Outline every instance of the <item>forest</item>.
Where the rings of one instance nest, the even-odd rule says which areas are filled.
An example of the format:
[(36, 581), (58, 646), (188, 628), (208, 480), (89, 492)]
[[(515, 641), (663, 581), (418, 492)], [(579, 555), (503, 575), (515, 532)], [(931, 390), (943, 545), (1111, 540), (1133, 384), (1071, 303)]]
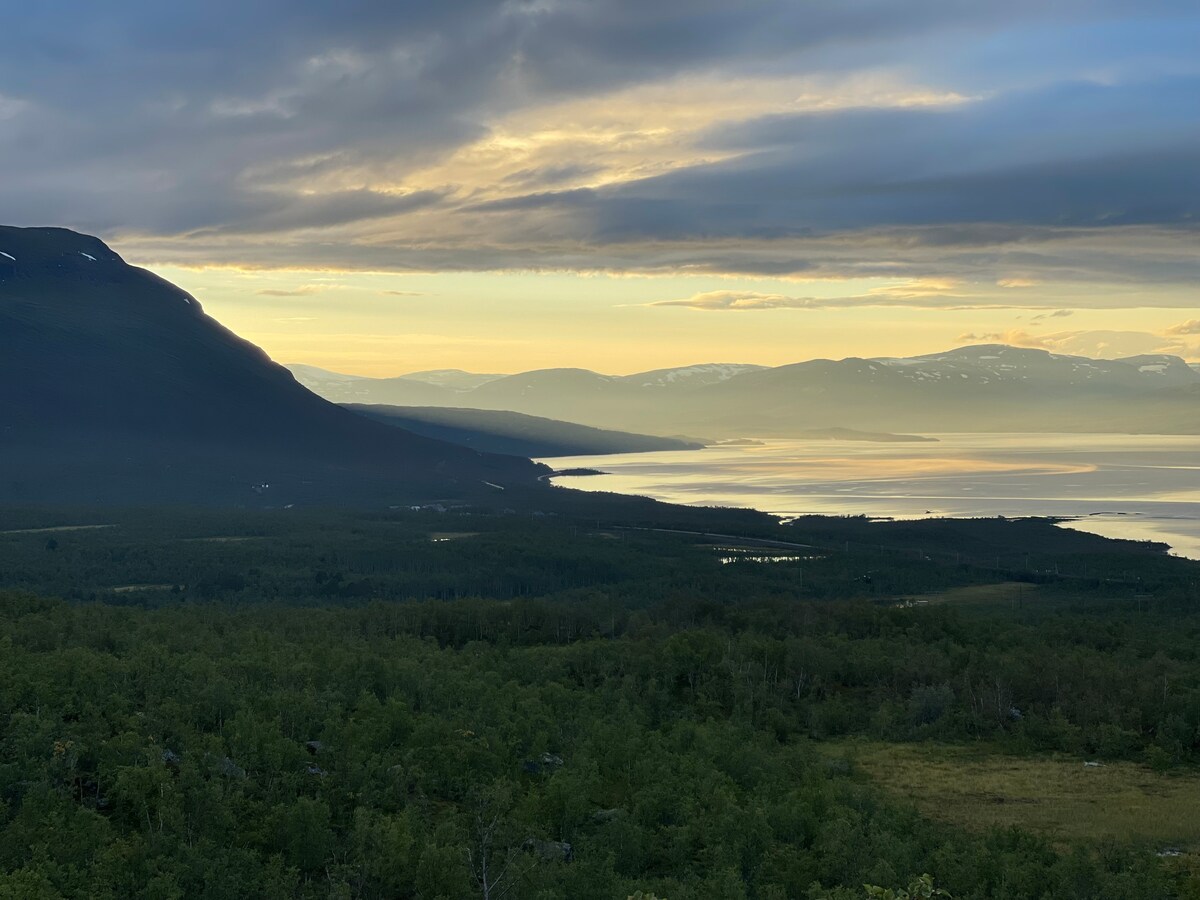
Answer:
[(1023, 826), (963, 828), (882, 786), (853, 748), (969, 748), (992, 759), (1135, 767), (1171, 784), (1189, 784), (1200, 757), (1200, 566), (1147, 545), (1113, 543), (1039, 521), (980, 520), (951, 525), (816, 519), (778, 525), (735, 512), (631, 514), (624, 506), (583, 514), (430, 509), (382, 511), (6, 510), (0, 513), (0, 898), (614, 898), (866, 898), (865, 884), (900, 889), (926, 874), (953, 898), (1200, 898), (1200, 869), (1184, 834), (1169, 848), (1151, 838), (1081, 839)]

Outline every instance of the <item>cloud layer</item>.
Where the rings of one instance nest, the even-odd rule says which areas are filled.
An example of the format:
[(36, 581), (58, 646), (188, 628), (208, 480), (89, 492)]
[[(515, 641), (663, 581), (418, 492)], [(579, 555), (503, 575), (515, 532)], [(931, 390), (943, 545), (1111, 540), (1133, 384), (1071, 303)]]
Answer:
[(912, 296), (868, 292), (839, 298), (732, 291), (662, 302), (707, 310), (863, 305), (1063, 307), (1054, 285), (1119, 285), (1071, 306), (1188, 305), (1183, 290), (1200, 280), (1196, 243), (1200, 210), (1199, 12), (1191, 2), (916, 2), (779, 0), (736, 5), (715, 0), (466, 0), (454, 3), (282, 0), (122, 4), (120, 12), (81, 0), (47, 0), (6, 16), (0, 47), (0, 216), (16, 224), (64, 224), (100, 233), (139, 260), (201, 265), (415, 271), (515, 269), (954, 281), (956, 288)]

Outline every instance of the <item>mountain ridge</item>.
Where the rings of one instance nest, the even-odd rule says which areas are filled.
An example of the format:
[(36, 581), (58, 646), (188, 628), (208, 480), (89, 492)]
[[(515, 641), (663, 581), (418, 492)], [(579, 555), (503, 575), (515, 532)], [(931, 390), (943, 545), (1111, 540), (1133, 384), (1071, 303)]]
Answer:
[(374, 420), (412, 432), (489, 452), (534, 458), (694, 450), (703, 448), (704, 444), (677, 439), (593, 428), (588, 426), (508, 411), (437, 407), (406, 407), (346, 404), (346, 408)]
[[(847, 428), (866, 431), (910, 432), (967, 431), (1063, 431), (1200, 433), (1200, 370), (1174, 355), (1154, 354), (1107, 360), (997, 344), (976, 344), (913, 357), (815, 359), (774, 367), (711, 363), (618, 377), (579, 369), (545, 369), (505, 376), (468, 391), (443, 391), (430, 396), (390, 380), (357, 379), (353, 384), (354, 399), (335, 387), (309, 386), (340, 402), (371, 402), (376, 385), (388, 385), (388, 404), (406, 406), (478, 407), (574, 421), (595, 427), (651, 433), (702, 433), (713, 437), (798, 436), (815, 428)], [(705, 383), (647, 375), (721, 368), (726, 373)]]

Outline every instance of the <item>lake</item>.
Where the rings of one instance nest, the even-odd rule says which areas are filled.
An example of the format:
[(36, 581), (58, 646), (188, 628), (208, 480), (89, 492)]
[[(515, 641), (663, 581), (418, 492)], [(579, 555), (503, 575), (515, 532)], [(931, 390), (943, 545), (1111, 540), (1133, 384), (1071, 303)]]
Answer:
[(555, 477), (555, 483), (577, 489), (637, 494), (679, 504), (750, 507), (785, 516), (820, 514), (902, 518), (932, 517), (1025, 516), (1074, 517), (1067, 526), (1107, 536), (1169, 543), (1177, 554), (1200, 559), (1200, 436), (1093, 434), (941, 434), (936, 443), (876, 443), (852, 441), (765, 440), (755, 445), (721, 445), (702, 450), (542, 459), (554, 469), (595, 468), (608, 475)]

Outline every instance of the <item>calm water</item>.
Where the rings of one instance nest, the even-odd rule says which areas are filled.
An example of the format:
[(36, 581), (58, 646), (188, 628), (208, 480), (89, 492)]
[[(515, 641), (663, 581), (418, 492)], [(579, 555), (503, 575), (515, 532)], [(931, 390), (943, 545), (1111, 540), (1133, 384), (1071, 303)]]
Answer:
[(1069, 526), (1108, 536), (1165, 541), (1179, 554), (1200, 559), (1200, 436), (1037, 434), (945, 434), (935, 443), (874, 444), (865, 442), (768, 440), (757, 446), (722, 446), (704, 450), (548, 459), (541, 461), (559, 469), (581, 467), (601, 469), (611, 475), (555, 478), (556, 483), (574, 488), (638, 494), (680, 504), (752, 507), (787, 516), (809, 513), (866, 515), (880, 517), (1034, 515), (1079, 517)]

